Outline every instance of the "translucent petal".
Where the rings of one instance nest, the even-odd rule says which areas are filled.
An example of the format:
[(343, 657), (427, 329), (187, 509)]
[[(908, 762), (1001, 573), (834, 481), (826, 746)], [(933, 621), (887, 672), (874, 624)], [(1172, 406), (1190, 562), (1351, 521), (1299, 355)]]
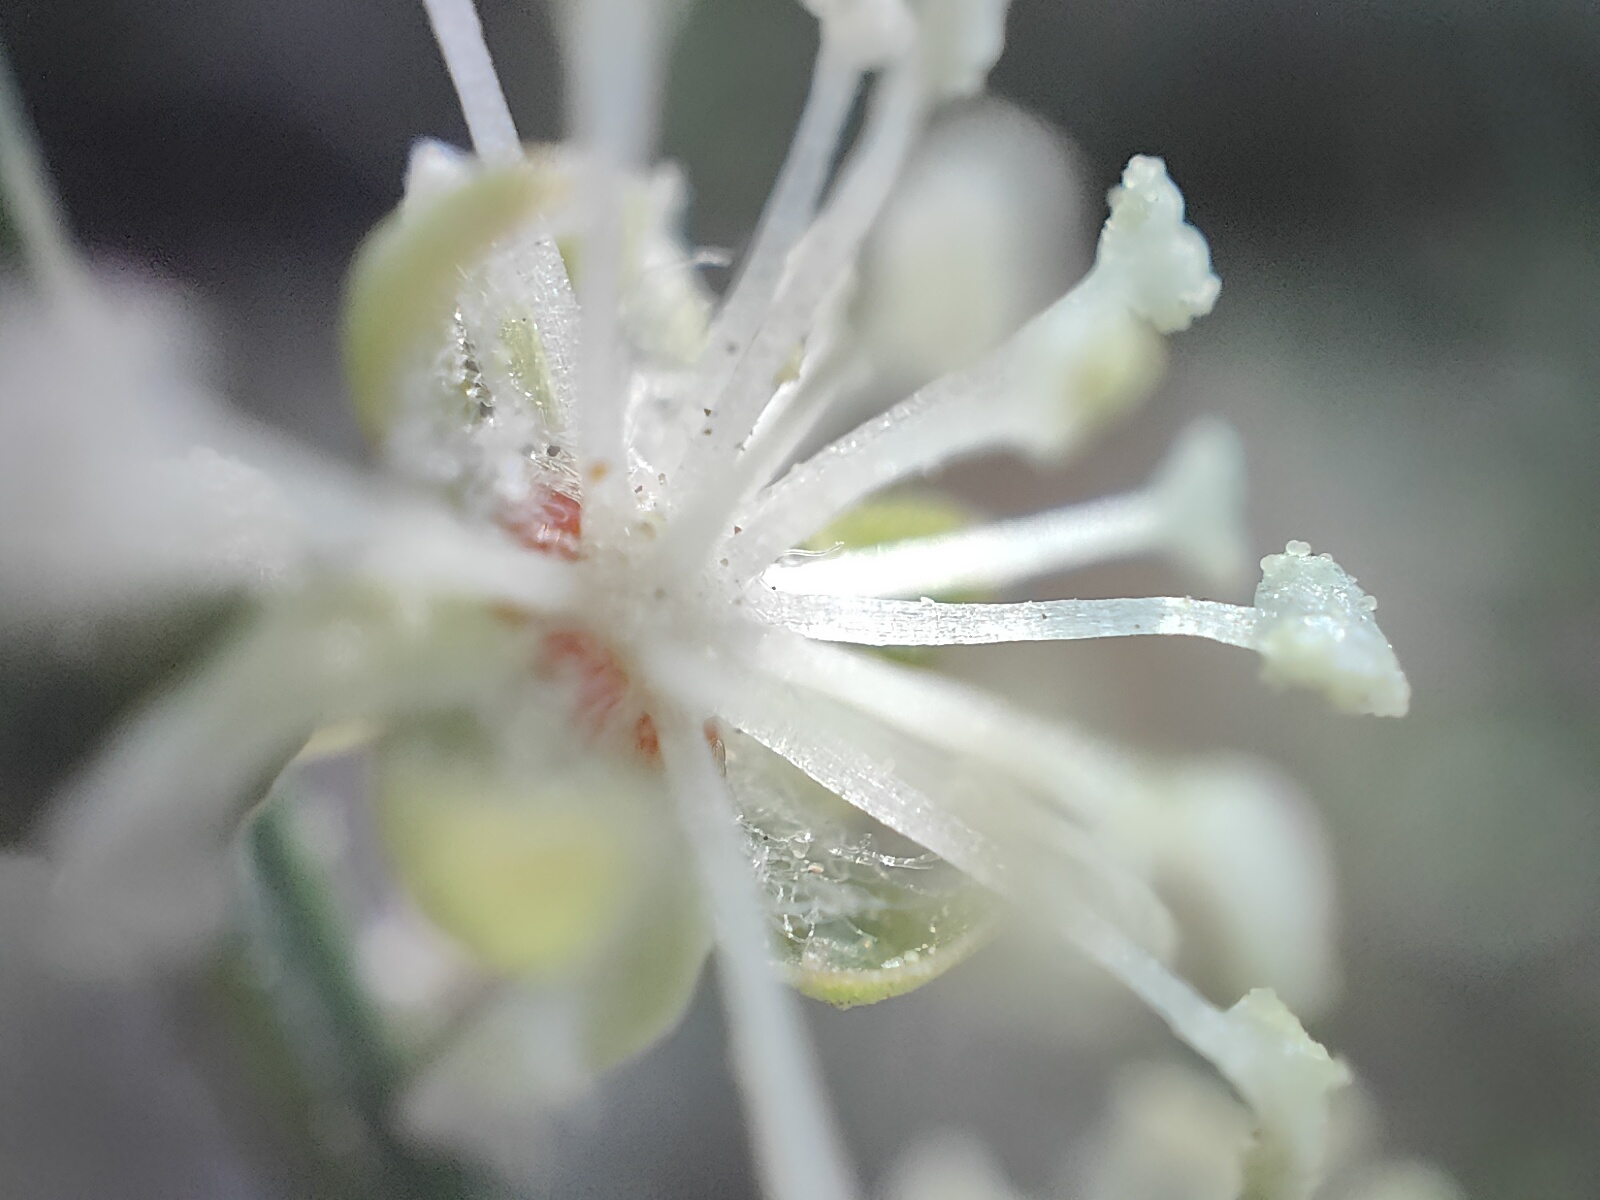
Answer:
[(777, 954), (794, 985), (805, 994), (843, 1007), (874, 1002), (910, 991), (956, 965), (985, 940), (994, 910), (993, 897), (961, 872), (871, 820), (782, 759), (740, 734), (726, 735), (727, 772), (768, 898)]

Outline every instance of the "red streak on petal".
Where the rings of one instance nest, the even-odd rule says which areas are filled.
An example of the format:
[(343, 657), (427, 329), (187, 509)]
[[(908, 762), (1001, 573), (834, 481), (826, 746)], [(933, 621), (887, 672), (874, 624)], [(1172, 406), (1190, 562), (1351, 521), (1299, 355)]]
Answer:
[(575, 560), (581, 556), (582, 508), (578, 499), (547, 486), (535, 486), (523, 500), (503, 505), (498, 517), (499, 524), (524, 547), (537, 552), (550, 554), (568, 561)]

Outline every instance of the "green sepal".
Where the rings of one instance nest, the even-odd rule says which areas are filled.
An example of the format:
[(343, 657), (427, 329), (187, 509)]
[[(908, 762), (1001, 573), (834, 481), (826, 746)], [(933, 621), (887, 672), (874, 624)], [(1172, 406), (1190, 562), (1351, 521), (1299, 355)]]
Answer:
[(391, 730), (377, 746), (375, 779), (380, 831), (397, 877), (423, 913), (493, 974), (533, 980), (575, 976), (627, 927), (630, 910), (641, 902), (641, 860), (649, 852), (640, 835), (654, 811), (662, 810), (659, 779), (643, 769), (598, 752), (529, 764), (507, 751), (523, 727), (491, 728), (474, 714), (463, 712), (411, 721)]
[[(712, 942), (692, 878), (667, 868), (665, 860), (648, 903), (639, 907), (627, 927), (578, 985), (583, 1001), (583, 1060), (591, 1070), (603, 1071), (641, 1053), (676, 1028), (691, 1001)], [(679, 864), (688, 857), (685, 847), (670, 860)]]
[(395, 409), (400, 374), (411, 364), (417, 347), (440, 344), (455, 305), (462, 270), (483, 259), (492, 245), (550, 202), (551, 182), (526, 161), (509, 167), (479, 170), (468, 182), (447, 192), (405, 204), (382, 221), (366, 238), (355, 258), (346, 285), (343, 339), (346, 372), (358, 421), (374, 445), (384, 441)]

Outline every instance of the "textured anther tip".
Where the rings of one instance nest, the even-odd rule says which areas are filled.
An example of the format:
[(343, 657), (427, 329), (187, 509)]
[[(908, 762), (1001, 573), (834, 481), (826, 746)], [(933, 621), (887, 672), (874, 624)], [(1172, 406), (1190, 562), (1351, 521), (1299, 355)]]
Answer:
[(988, 75), (1003, 51), (1006, 15), (1011, 0), (912, 0), (919, 26), (919, 56), (924, 83), (933, 97), (941, 101), (972, 97), (984, 90)]
[(1283, 554), (1270, 555), (1262, 560), (1263, 577), (1254, 600), (1262, 615), (1257, 648), (1264, 658), (1263, 676), (1268, 682), (1306, 686), (1320, 690), (1341, 711), (1382, 716), (1403, 716), (1409, 708), (1410, 687), (1393, 650), (1375, 620), (1376, 601), (1359, 587), (1354, 579), (1327, 555), (1313, 555), (1305, 542), (1290, 542)]
[(1256, 1139), (1245, 1162), (1246, 1200), (1305, 1200), (1313, 1194), (1323, 1175), (1329, 1095), (1351, 1081), (1349, 1068), (1308, 1035), (1295, 1017), (1271, 989), (1254, 989), (1226, 1012), (1237, 1040), (1227, 1074), (1255, 1111), (1259, 1122)]
[(802, 5), (818, 19), (822, 27), (822, 37), (832, 50), (859, 70), (872, 70), (899, 59), (909, 52), (918, 35), (916, 23), (903, 0), (801, 0)]
[(1097, 254), (1097, 267), (1118, 278), (1129, 306), (1164, 334), (1186, 330), (1194, 319), (1212, 311), (1222, 284), (1212, 270), (1208, 247), (1203, 235), (1184, 220), (1184, 200), (1159, 157), (1135, 156), (1126, 166), (1120, 185), (1109, 194), (1111, 213), (1102, 231)]

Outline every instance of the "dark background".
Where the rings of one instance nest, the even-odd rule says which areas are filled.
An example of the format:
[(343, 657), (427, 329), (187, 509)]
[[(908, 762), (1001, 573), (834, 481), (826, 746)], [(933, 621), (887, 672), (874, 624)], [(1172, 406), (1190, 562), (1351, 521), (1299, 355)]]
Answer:
[[(1102, 190), (1134, 151), (1164, 154), (1226, 283), (1219, 311), (1179, 345), (1174, 380), (1150, 414), (1065, 487), (1084, 494), (1138, 477), (1185, 415), (1209, 408), (1235, 418), (1250, 448), (1261, 550), (1298, 535), (1334, 553), (1382, 598), (1386, 628), (1412, 673), (1417, 709), (1403, 724), (1345, 722), (1255, 689), (1251, 669), (1191, 647), (1088, 647), (1061, 654), (1062, 696), (1035, 686), (1037, 704), (1074, 705), (1102, 726), (1168, 750), (1234, 745), (1284, 762), (1313, 789), (1332, 831), (1346, 891), (1347, 999), (1318, 1032), (1352, 1057), (1381, 1106), (1390, 1147), (1438, 1159), (1481, 1200), (1589, 1200), (1600, 1186), (1600, 621), (1595, 527), (1600, 496), (1600, 7), (1578, 1), (1016, 0), (994, 90), (1049, 118), (1082, 150), (1088, 193)], [(465, 139), (420, 6), (407, 0), (219, 0), (203, 5), (146, 0), (2, 0), (0, 27), (77, 233), (96, 255), (144, 264), (190, 287), (208, 305), (224, 386), (239, 403), (340, 454), (361, 453), (340, 397), (335, 330), (341, 271), (363, 232), (396, 201), (408, 142), (420, 134)], [(90, 996), (22, 986), (8, 965), (14, 999), (0, 1046), (0, 1193), (34, 1198), (305, 1195), (290, 1153), (258, 1128), (182, 987)], [(1015, 1018), (984, 991), (987, 956), (930, 993), (859, 1014), (815, 1013), (846, 1125), (871, 1174), (908, 1138), (946, 1123), (977, 1128), (1024, 1186), (1042, 1187), (1066, 1133), (1095, 1110), (1104, 1064), (1034, 1014)], [(736, 247), (751, 224), (803, 94), (813, 36), (809, 17), (787, 0), (703, 0), (682, 37), (671, 83), (664, 148), (689, 166), (699, 240)], [(713, 1006), (703, 1001), (681, 1035), (617, 1078), (556, 1140), (551, 1195), (740, 1196), (749, 1187)], [(0, 815), (13, 835), (107, 715), (195, 636), (176, 626), (169, 637), (85, 666), (9, 651), (0, 696)], [(556, 135), (560, 85), (542, 10), (489, 0), (484, 22), (525, 137)], [(1061, 494), (1054, 483), (972, 476), (998, 508)]]

